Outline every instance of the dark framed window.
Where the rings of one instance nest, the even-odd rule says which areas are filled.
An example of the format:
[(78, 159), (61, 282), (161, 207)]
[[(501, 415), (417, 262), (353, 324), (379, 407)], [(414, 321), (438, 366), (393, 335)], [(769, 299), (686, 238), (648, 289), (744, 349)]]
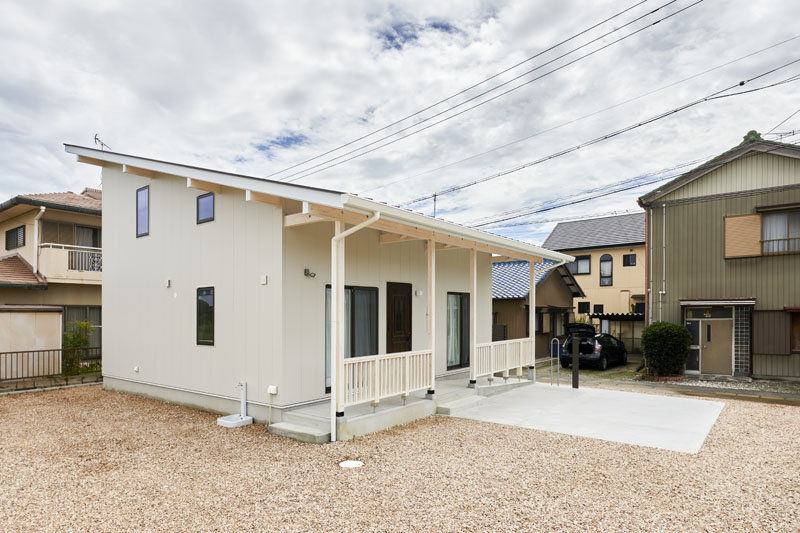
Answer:
[(611, 254), (603, 254), (600, 259), (600, 286), (612, 286), (613, 282), (613, 260)]
[(209, 193), (201, 195), (197, 197), (197, 224), (213, 221), (215, 213), (215, 196), (213, 192), (209, 192)]
[(633, 254), (624, 254), (623, 257), (623, 266), (636, 266), (636, 255), (635, 253)]
[(214, 287), (203, 287), (197, 289), (197, 345), (214, 345)]
[(64, 306), (62, 316), (62, 325), (63, 331), (68, 332), (74, 331), (74, 322), (87, 322), (91, 323), (91, 330), (89, 336), (89, 348), (100, 348), (102, 345), (102, 308), (98, 306)]
[(569, 271), (574, 275), (579, 275), (590, 274), (591, 268), (591, 255), (584, 255), (580, 256), (576, 256), (575, 261), (566, 265)]
[(137, 238), (143, 236), (149, 235), (149, 185), (136, 190), (136, 234)]
[(596, 314), (603, 314), (604, 312), (604, 305), (602, 304), (595, 304), (593, 308), (593, 312)]
[[(375, 355), (378, 353), (378, 289), (374, 287), (345, 286), (344, 294), (345, 323), (344, 354), (345, 358)], [(330, 392), (331, 380), (331, 289), (331, 285), (326, 285), (325, 292), (325, 384), (326, 392)]]
[(5, 236), (5, 246), (6, 250), (10, 250), (22, 247), (25, 245), (25, 226), (23, 225), (6, 231)]
[(646, 311), (644, 302), (638, 302), (636, 303), (635, 304), (635, 312), (637, 313), (644, 314)]
[(590, 313), (590, 302), (586, 301), (581, 301), (583, 302), (578, 302), (578, 313), (586, 314)]
[(763, 255), (796, 253), (800, 252), (800, 211), (792, 211), (769, 214), (762, 215), (762, 251)]

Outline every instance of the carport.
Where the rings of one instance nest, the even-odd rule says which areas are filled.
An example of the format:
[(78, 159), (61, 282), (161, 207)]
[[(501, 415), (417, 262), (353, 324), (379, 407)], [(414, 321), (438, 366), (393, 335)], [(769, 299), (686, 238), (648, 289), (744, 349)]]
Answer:
[(698, 453), (724, 405), (720, 402), (658, 395), (589, 388), (576, 389), (537, 383), (502, 394), (485, 398), (475, 405), (456, 412), (451, 415), (456, 417), (636, 445), (688, 453)]

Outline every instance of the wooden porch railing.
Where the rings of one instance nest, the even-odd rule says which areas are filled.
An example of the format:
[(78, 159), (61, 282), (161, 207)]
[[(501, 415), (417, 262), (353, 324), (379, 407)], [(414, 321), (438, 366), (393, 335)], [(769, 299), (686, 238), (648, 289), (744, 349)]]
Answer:
[(348, 358), (344, 361), (345, 388), (343, 402), (344, 407), (367, 402), (377, 403), (383, 398), (400, 395), (405, 396), (413, 391), (433, 388), (432, 363), (432, 350), (427, 350), (415, 351), (371, 356)]
[(475, 362), (476, 368), (475, 377), (492, 376), (498, 372), (503, 372), (503, 377), (508, 377), (510, 370), (517, 369), (534, 364), (533, 340), (529, 338), (522, 338), (495, 342), (476, 344)]

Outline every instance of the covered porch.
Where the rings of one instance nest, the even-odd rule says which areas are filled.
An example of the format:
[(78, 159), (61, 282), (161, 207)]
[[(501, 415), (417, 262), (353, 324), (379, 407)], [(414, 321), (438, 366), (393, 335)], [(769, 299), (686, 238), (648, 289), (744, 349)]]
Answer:
[[(543, 261), (543, 257), (555, 260), (554, 267), (572, 259), (568, 256), (547, 251), (532, 245), (445, 222), (367, 200), (349, 197), (347, 209), (333, 209), (304, 202), (301, 212), (284, 216), (284, 226), (290, 228), (326, 222), (333, 222), (333, 233), (330, 243), (330, 286), (326, 308), (327, 350), (330, 355), (329, 383), (331, 399), (284, 413), (284, 421), (298, 416), (312, 419), (319, 426), (323, 418), (329, 426), (331, 440), (353, 435), (344, 426), (360, 417), (427, 401), (428, 405), (418, 404), (414, 418), (431, 414), (436, 410), (436, 399), (483, 386), (491, 386), (507, 382), (511, 378), (518, 382), (535, 378), (535, 343), (533, 337), (493, 342), (479, 342), (479, 309), (491, 315), (491, 298), (487, 294), (484, 302), (478, 298), (478, 258), (480, 254), (500, 255), (534, 263)], [(354, 288), (345, 284), (348, 251), (346, 245), (348, 238), (364, 230), (378, 231), (379, 247), (389, 247), (414, 240), (424, 253), (426, 266), (425, 289), (414, 289), (414, 296), (425, 296), (425, 323), (415, 331), (415, 350), (403, 349), (402, 339), (395, 345), (391, 331), (386, 332), (386, 353), (374, 355), (356, 355), (350, 346), (359, 318), (346, 307), (348, 289), (352, 300)], [(437, 302), (437, 255), (452, 249), (461, 249), (460, 262), (469, 269), (468, 290), (464, 293), (446, 293), (446, 300)], [(403, 330), (400, 313), (387, 296), (386, 325), (389, 330), (394, 320), (401, 324), (395, 329), (401, 337)], [(528, 306), (536, 307), (535, 278), (529, 275), (528, 284), (529, 293)], [(535, 316), (531, 316), (529, 331), (535, 332)], [(445, 373), (442, 367), (443, 358), (447, 361)], [(401, 415), (395, 423), (406, 422)], [(420, 344), (420, 333), (426, 341)]]

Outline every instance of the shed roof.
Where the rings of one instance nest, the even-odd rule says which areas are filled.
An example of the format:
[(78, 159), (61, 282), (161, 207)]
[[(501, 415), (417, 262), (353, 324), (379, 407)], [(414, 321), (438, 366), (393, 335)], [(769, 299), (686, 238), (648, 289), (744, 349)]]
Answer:
[(47, 284), (45, 280), (34, 273), (31, 265), (18, 254), (16, 253), (0, 258), (0, 287), (15, 288), (46, 288)]
[(560, 251), (595, 248), (622, 246), (636, 244), (645, 244), (645, 217), (644, 213), (630, 214), (558, 223), (543, 244), (545, 248)]
[[(527, 298), (529, 294), (529, 262), (525, 261), (507, 261), (492, 263), (492, 299), (506, 299)], [(574, 297), (583, 297), (584, 293), (570, 272), (562, 266), (555, 269), (551, 268), (559, 262), (551, 260), (546, 260), (535, 264), (535, 281), (536, 287), (554, 271), (558, 272), (572, 292)]]

